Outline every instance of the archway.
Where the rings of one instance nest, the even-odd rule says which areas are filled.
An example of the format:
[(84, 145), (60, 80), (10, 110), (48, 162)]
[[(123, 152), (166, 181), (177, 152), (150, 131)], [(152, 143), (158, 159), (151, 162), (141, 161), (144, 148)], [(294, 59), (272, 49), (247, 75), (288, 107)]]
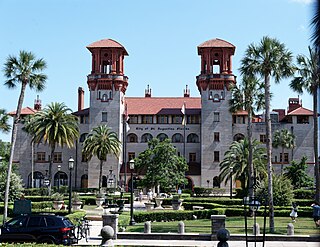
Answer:
[[(44, 176), (41, 172), (37, 171), (36, 170), (33, 174), (33, 177), (34, 181), (33, 186), (34, 188), (38, 188), (42, 187), (44, 178)], [(28, 188), (32, 187), (31, 176), (31, 172), (28, 176)]]
[(85, 174), (81, 176), (81, 188), (88, 188), (88, 176), (89, 175)]
[(54, 183), (53, 185), (58, 187), (63, 186), (68, 186), (68, 177), (66, 173), (61, 171), (57, 172), (54, 176)]

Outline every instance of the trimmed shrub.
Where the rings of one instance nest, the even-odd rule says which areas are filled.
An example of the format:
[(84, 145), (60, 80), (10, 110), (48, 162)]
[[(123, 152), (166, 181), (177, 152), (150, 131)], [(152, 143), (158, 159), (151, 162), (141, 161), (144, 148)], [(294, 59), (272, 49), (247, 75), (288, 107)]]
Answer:
[(221, 196), (225, 193), (225, 189), (223, 188), (212, 188), (198, 187), (194, 187), (194, 194), (199, 197), (208, 196), (212, 195), (213, 196)]
[(294, 198), (297, 199), (313, 199), (315, 195), (315, 191), (313, 190), (299, 189), (297, 189), (293, 191), (294, 193)]

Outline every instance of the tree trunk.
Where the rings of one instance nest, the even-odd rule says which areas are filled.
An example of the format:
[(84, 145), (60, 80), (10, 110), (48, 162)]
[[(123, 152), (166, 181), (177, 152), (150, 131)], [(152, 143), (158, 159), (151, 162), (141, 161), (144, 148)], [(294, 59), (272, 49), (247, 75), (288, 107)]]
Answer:
[(284, 147), (282, 147), (282, 154), (281, 167), (281, 176), (283, 173), (284, 159)]
[(10, 156), (7, 171), (7, 176), (5, 192), (4, 201), (4, 206), (3, 223), (5, 223), (7, 219), (8, 209), (9, 194), (10, 188), (10, 181), (12, 169), (13, 158), (16, 140), (17, 136), (17, 132), (18, 124), (20, 120), (20, 117), (22, 106), (24, 99), (25, 90), (27, 85), (27, 82), (22, 82), (21, 89), (16, 112), (13, 123), (11, 141)]
[(265, 119), (266, 123), (266, 134), (267, 160), (268, 182), (268, 186), (269, 208), (269, 221), (270, 233), (274, 233), (275, 229), (274, 228), (274, 215), (273, 194), (273, 186), (272, 177), (273, 173), (272, 166), (272, 136), (270, 112), (270, 75), (266, 73), (265, 78), (265, 101), (266, 115)]
[(55, 149), (55, 145), (51, 145), (51, 153), (49, 163), (48, 177), (49, 181), (48, 190), (48, 195), (51, 196), (52, 180), (52, 168), (54, 155)]
[(99, 175), (99, 185), (98, 190), (99, 188), (99, 193), (101, 193), (102, 183), (102, 174), (103, 160), (100, 160), (100, 164)]
[(249, 197), (253, 197), (254, 195), (254, 179), (255, 181), (254, 174), (253, 158), (252, 141), (252, 124), (251, 126), (252, 113), (250, 109), (249, 108), (248, 115), (248, 144), (249, 148), (248, 161), (248, 189)]
[(319, 164), (318, 144), (318, 134), (319, 136), (318, 129), (318, 111), (317, 107), (318, 101), (318, 87), (317, 89), (316, 85), (313, 91), (313, 108), (314, 134), (314, 155), (315, 157), (314, 174), (316, 186), (315, 197), (315, 201), (318, 203), (320, 203), (320, 183)]
[(31, 188), (34, 188), (34, 142), (32, 139), (31, 144)]

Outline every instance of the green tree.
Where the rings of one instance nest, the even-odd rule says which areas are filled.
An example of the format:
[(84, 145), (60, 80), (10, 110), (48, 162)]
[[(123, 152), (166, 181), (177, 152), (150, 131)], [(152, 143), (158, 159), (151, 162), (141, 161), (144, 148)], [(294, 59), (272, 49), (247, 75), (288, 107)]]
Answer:
[(229, 102), (230, 108), (229, 107), (230, 112), (235, 113), (242, 110), (246, 110), (248, 113), (248, 126), (247, 130), (248, 150), (249, 151), (248, 158), (248, 188), (249, 196), (252, 197), (253, 195), (254, 168), (253, 165), (252, 142), (252, 118), (255, 111), (259, 111), (264, 105), (264, 101), (263, 86), (259, 80), (250, 74), (249, 76), (244, 76), (242, 80), (240, 85), (232, 84), (231, 91), (232, 97)]
[(317, 0), (315, 6), (314, 10), (314, 15), (311, 22), (312, 28), (313, 28), (312, 37), (311, 36), (313, 43), (315, 48), (316, 47), (318, 50), (318, 54), (320, 51), (320, 15), (320, 1), (318, 0)]
[(112, 154), (118, 157), (120, 153), (121, 144), (115, 132), (111, 131), (111, 129), (105, 125), (101, 125), (92, 129), (92, 130), (86, 138), (83, 144), (83, 148), (82, 152), (89, 161), (94, 155), (99, 159), (100, 163), (99, 178), (99, 191), (101, 194), (102, 180), (102, 172), (104, 163), (107, 159), (107, 154)]
[[(282, 175), (278, 175), (274, 174), (273, 177), (273, 182), (274, 188), (273, 186), (274, 205), (279, 206), (286, 206), (291, 204), (294, 196), (293, 189), (291, 183), (289, 179)], [(260, 203), (261, 201), (264, 205), (266, 202), (266, 198), (268, 198), (268, 183), (267, 179), (265, 179), (257, 183), (257, 198), (258, 196)]]
[(273, 172), (272, 165), (272, 134), (270, 112), (270, 80), (272, 76), (275, 82), (279, 83), (281, 79), (291, 77), (295, 71), (292, 62), (292, 53), (286, 49), (285, 45), (277, 40), (266, 36), (262, 38), (261, 42), (257, 45), (253, 44), (249, 45), (241, 62), (241, 66), (240, 70), (242, 75), (260, 75), (264, 81), (265, 105), (266, 138), (268, 177), (268, 187), (269, 209), (269, 224), (271, 233), (274, 233), (274, 211), (272, 185)]
[[(223, 161), (219, 164), (220, 166), (220, 172), (219, 176), (221, 181), (225, 181), (225, 185), (231, 178), (229, 169), (233, 166), (233, 174), (234, 180), (238, 180), (241, 181), (241, 186), (243, 190), (248, 190), (249, 171), (248, 166), (249, 146), (249, 142), (247, 138), (239, 141), (234, 141), (229, 148), (229, 150), (225, 152)], [(267, 176), (266, 169), (266, 150), (260, 144), (257, 140), (253, 140), (252, 145), (252, 162), (254, 166), (257, 180), (261, 180), (263, 177)]]
[(144, 151), (140, 153), (136, 159), (136, 166), (138, 171), (145, 171), (145, 174), (141, 182), (147, 187), (152, 188), (157, 188), (159, 194), (159, 187), (164, 191), (170, 190), (186, 183), (185, 174), (188, 168), (188, 166), (184, 158), (177, 155), (175, 146), (174, 148), (169, 138), (162, 141), (156, 138), (154, 138), (148, 142), (148, 148)]
[(295, 160), (292, 161), (290, 166), (284, 168), (285, 171), (284, 176), (291, 180), (292, 186), (293, 184), (294, 189), (298, 189), (304, 187), (312, 187), (313, 185), (313, 179), (308, 175), (306, 171), (307, 169), (307, 163), (306, 165), (307, 157), (305, 156), (304, 155), (300, 161), (301, 162), (293, 161)]
[(0, 109), (0, 131), (5, 132), (3, 133), (8, 133), (10, 131), (11, 127), (8, 122), (9, 120), (9, 115), (8, 117), (7, 113), (4, 109)]
[(7, 178), (5, 191), (4, 210), (3, 222), (5, 222), (7, 218), (8, 202), (11, 175), (13, 158), (17, 134), (17, 130), (18, 124), (20, 120), (21, 111), (27, 86), (31, 89), (36, 89), (37, 91), (41, 91), (45, 88), (45, 84), (47, 77), (46, 75), (40, 72), (46, 68), (46, 62), (42, 59), (37, 59), (33, 53), (24, 51), (20, 51), (19, 57), (12, 56), (8, 56), (4, 65), (4, 75), (6, 78), (5, 84), (9, 89), (16, 88), (18, 84), (21, 84), (21, 88), (16, 111), (13, 119), (13, 123), (11, 139), (11, 146), (10, 155), (7, 172)]
[[(13, 201), (20, 198), (23, 190), (22, 181), (21, 177), (15, 172), (15, 166), (13, 166), (11, 175), (10, 180), (10, 188), (9, 192), (8, 201), (12, 202)], [(6, 173), (7, 167), (7, 161), (4, 161), (0, 163), (0, 201), (4, 201), (6, 181), (7, 179)]]
[(302, 94), (304, 90), (313, 96), (313, 135), (315, 164), (314, 168), (314, 172), (316, 183), (316, 201), (320, 203), (320, 182), (318, 150), (318, 135), (319, 137), (318, 128), (318, 111), (317, 107), (318, 103), (318, 90), (320, 86), (319, 54), (316, 50), (309, 47), (309, 57), (302, 55), (297, 55), (297, 66), (298, 76), (295, 77), (290, 84), (291, 89), (301, 94)]
[(66, 145), (69, 148), (73, 147), (75, 141), (79, 135), (78, 122), (76, 116), (71, 114), (71, 109), (67, 107), (64, 103), (59, 103), (55, 102), (48, 105), (41, 111), (37, 112), (34, 116), (27, 129), (29, 128), (29, 133), (33, 133), (33, 141), (38, 144), (41, 142), (48, 145), (50, 149), (50, 156), (48, 174), (49, 183), (49, 187), (48, 191), (50, 196), (51, 191), (52, 169), (54, 154), (57, 145), (63, 147)]
[(10, 153), (10, 146), (11, 146), (9, 142), (3, 142), (1, 139), (0, 142), (0, 156), (2, 157), (3, 161), (4, 161), (8, 162), (9, 161)]
[(284, 155), (284, 152), (286, 148), (289, 149), (293, 149), (295, 145), (295, 136), (287, 129), (280, 129), (282, 130), (278, 130), (274, 133), (272, 146), (275, 148), (281, 148), (281, 153), (282, 157), (281, 164), (281, 174), (283, 174)]

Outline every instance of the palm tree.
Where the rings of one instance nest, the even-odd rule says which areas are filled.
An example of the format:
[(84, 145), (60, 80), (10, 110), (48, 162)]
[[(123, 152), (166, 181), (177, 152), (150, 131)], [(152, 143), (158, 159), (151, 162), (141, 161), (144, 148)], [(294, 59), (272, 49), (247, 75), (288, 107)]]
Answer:
[(3, 133), (8, 133), (10, 131), (11, 127), (8, 122), (9, 118), (9, 116), (8, 116), (6, 111), (4, 109), (0, 109), (0, 131), (5, 132)]
[(99, 192), (101, 192), (102, 182), (102, 170), (104, 162), (107, 160), (107, 155), (110, 154), (117, 156), (119, 155), (120, 151), (121, 144), (115, 132), (111, 131), (111, 129), (105, 125), (101, 125), (92, 129), (91, 133), (87, 136), (83, 144), (83, 153), (88, 160), (91, 160), (92, 157), (95, 156), (99, 159), (100, 163), (99, 180)]
[[(247, 138), (244, 139), (239, 141), (240, 142), (234, 141), (224, 155), (223, 161), (219, 164), (220, 168), (220, 172), (219, 177), (221, 182), (225, 180), (225, 185), (231, 178), (229, 168), (233, 167), (234, 180), (240, 180), (242, 189), (244, 190), (248, 189), (249, 171), (248, 166), (249, 146), (249, 142)], [(265, 166), (266, 162), (265, 148), (261, 147), (260, 142), (253, 140), (252, 145), (252, 162), (255, 167), (256, 176), (259, 180), (267, 175)]]
[(248, 142), (248, 149), (249, 153), (248, 158), (248, 187), (249, 197), (253, 197), (253, 189), (254, 173), (252, 147), (252, 118), (255, 111), (259, 111), (262, 107), (264, 103), (264, 95), (262, 91), (263, 86), (260, 81), (250, 74), (249, 76), (243, 76), (242, 84), (238, 87), (235, 83), (231, 85), (231, 89), (232, 97), (229, 102), (230, 108), (229, 107), (230, 112), (235, 113), (241, 110), (246, 110), (248, 113), (248, 126), (247, 130)]
[(287, 129), (282, 129), (276, 131), (273, 136), (273, 141), (272, 146), (275, 148), (281, 147), (281, 153), (282, 157), (281, 164), (281, 176), (283, 172), (284, 156), (284, 152), (285, 148), (289, 149), (293, 149), (295, 145), (295, 136)]
[(320, 16), (320, 0), (318, 0), (315, 5), (315, 10), (314, 15), (312, 19), (311, 24), (313, 28), (313, 33), (311, 38), (312, 38), (314, 45), (318, 50), (318, 54), (320, 51)]
[(5, 85), (9, 88), (15, 88), (19, 84), (21, 84), (21, 88), (16, 111), (13, 121), (12, 133), (11, 138), (11, 145), (10, 156), (8, 165), (6, 187), (5, 192), (4, 207), (4, 211), (3, 222), (5, 222), (7, 218), (8, 202), (9, 191), (10, 183), (10, 179), (15, 145), (17, 134), (17, 127), (20, 120), (20, 116), (23, 103), (24, 99), (25, 91), (28, 85), (32, 89), (36, 89), (37, 91), (41, 91), (44, 89), (47, 76), (40, 72), (46, 68), (46, 62), (42, 59), (37, 59), (33, 53), (24, 51), (20, 51), (18, 58), (10, 55), (6, 60), (4, 67), (4, 75), (7, 79), (6, 78)]
[(63, 147), (66, 145), (69, 148), (73, 147), (75, 140), (79, 137), (79, 133), (77, 117), (71, 114), (71, 109), (67, 107), (64, 103), (59, 103), (55, 102), (50, 104), (45, 108), (41, 111), (37, 112), (34, 116), (33, 122), (31, 127), (33, 134), (33, 141), (38, 144), (42, 142), (49, 145), (50, 149), (50, 156), (48, 173), (49, 185), (49, 195), (51, 192), (52, 169), (54, 154), (57, 145)]
[(270, 232), (274, 234), (274, 205), (273, 201), (272, 178), (272, 137), (270, 110), (270, 80), (272, 76), (275, 82), (279, 83), (281, 79), (292, 76), (294, 72), (294, 68), (292, 64), (292, 56), (291, 52), (287, 50), (284, 44), (275, 39), (265, 36), (258, 45), (250, 44), (245, 53), (245, 57), (241, 60), (241, 66), (240, 70), (242, 75), (260, 75), (264, 80), (265, 99), (266, 137), (267, 154), (268, 180), (269, 210), (269, 219)]
[(314, 151), (315, 165), (314, 169), (316, 184), (316, 195), (315, 200), (320, 203), (320, 184), (318, 150), (318, 111), (317, 107), (318, 103), (318, 90), (320, 86), (320, 75), (319, 64), (320, 60), (319, 58), (319, 54), (316, 50), (309, 47), (309, 52), (310, 58), (303, 55), (297, 55), (297, 66), (298, 76), (295, 77), (290, 84), (291, 89), (301, 94), (302, 94), (304, 90), (313, 96), (313, 110), (314, 144)]

